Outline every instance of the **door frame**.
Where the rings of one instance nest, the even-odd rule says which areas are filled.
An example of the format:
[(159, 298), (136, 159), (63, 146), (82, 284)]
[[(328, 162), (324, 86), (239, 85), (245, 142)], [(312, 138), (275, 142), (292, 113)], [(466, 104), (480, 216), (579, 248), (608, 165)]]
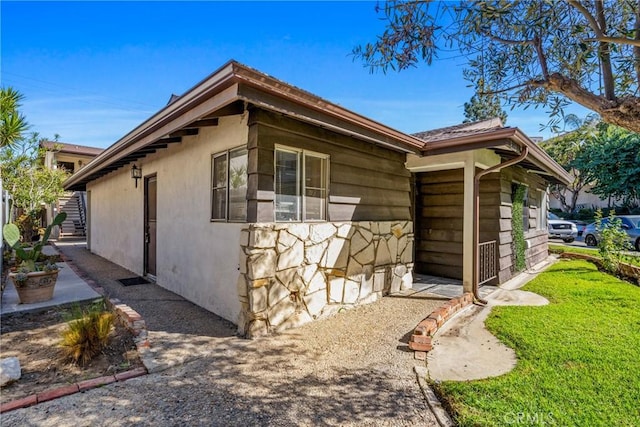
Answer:
[[(154, 173), (144, 177), (143, 192), (143, 209), (144, 211), (142, 241), (143, 239), (143, 275), (149, 279), (155, 282), (157, 274), (157, 196), (158, 192), (157, 181), (157, 174)], [(148, 268), (149, 248), (146, 237), (147, 233), (148, 219), (149, 215), (148, 210), (148, 185), (151, 180), (155, 180), (156, 184), (156, 234), (155, 238), (156, 250), (156, 274), (154, 275), (148, 273)]]

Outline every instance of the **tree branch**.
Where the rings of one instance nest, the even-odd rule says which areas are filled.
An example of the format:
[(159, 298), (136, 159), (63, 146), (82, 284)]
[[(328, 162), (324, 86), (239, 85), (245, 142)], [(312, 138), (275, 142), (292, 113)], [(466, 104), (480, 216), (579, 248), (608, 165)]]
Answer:
[(533, 45), (535, 42), (535, 40), (515, 40), (505, 39), (494, 35), (487, 31), (483, 31), (483, 34), (487, 37), (494, 41), (504, 44), (509, 45)]
[[(517, 89), (531, 85), (531, 81), (529, 81), (524, 83), (509, 87), (504, 89), (493, 91), (486, 91), (478, 92), (478, 95), (495, 95), (511, 91), (515, 89)], [(537, 86), (542, 86), (542, 84), (537, 84)]]
[(534, 45), (541, 67), (543, 76), (547, 81), (549, 77), (547, 61), (542, 48), (542, 43), (540, 38), (537, 34), (534, 40)]
[[(610, 49), (608, 42), (600, 42), (598, 49), (600, 60), (601, 58), (601, 65), (603, 77), (603, 82), (605, 94), (605, 97), (610, 100), (615, 99), (615, 85), (611, 62)], [(602, 1), (596, 0), (595, 4), (597, 19), (600, 28), (603, 33), (606, 33), (606, 20), (604, 14), (604, 10)]]
[(638, 43), (638, 45), (635, 45), (633, 50), (635, 59), (635, 66), (637, 83), (640, 87), (640, 0), (638, 0), (637, 9), (636, 20), (634, 30), (635, 28), (635, 39)]
[[(586, 7), (582, 5), (579, 1), (575, 0), (569, 0), (567, 3), (577, 9), (587, 20), (590, 26), (596, 34), (597, 37), (603, 37), (604, 35), (601, 28), (599, 27), (598, 23), (592, 14), (590, 13)], [(601, 0), (596, 0), (597, 2)]]
[[(583, 40), (586, 42), (600, 42), (616, 44), (621, 44), (630, 45), (636, 47), (640, 47), (640, 39), (632, 39), (621, 37), (612, 37), (603, 35), (599, 37), (593, 38), (587, 38)], [(639, 6), (640, 8), (640, 3)]]

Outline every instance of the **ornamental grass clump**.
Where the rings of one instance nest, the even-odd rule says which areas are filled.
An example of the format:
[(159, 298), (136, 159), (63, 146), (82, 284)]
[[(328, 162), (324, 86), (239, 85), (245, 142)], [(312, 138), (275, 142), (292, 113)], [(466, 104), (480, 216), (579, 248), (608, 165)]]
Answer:
[(83, 366), (96, 356), (107, 345), (113, 326), (113, 314), (105, 310), (103, 304), (99, 303), (85, 309), (78, 307), (73, 307), (71, 315), (71, 319), (67, 321), (67, 327), (62, 333), (61, 345), (65, 358)]

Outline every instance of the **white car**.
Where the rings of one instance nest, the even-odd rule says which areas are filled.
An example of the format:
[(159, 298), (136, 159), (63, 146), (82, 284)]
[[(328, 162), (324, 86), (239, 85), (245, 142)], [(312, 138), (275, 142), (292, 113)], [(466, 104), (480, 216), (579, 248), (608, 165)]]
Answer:
[(569, 243), (573, 242), (576, 238), (578, 234), (578, 230), (576, 224), (566, 220), (561, 219), (556, 215), (552, 213), (548, 213), (548, 230), (549, 238), (558, 238), (563, 240), (564, 242)]

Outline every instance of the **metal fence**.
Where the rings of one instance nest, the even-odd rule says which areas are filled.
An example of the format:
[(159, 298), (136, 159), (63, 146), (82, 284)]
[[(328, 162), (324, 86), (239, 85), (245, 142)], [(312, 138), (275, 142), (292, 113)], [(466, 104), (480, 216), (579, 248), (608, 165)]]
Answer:
[(489, 281), (497, 277), (497, 240), (485, 242), (479, 244), (479, 273), (478, 284), (480, 285)]

